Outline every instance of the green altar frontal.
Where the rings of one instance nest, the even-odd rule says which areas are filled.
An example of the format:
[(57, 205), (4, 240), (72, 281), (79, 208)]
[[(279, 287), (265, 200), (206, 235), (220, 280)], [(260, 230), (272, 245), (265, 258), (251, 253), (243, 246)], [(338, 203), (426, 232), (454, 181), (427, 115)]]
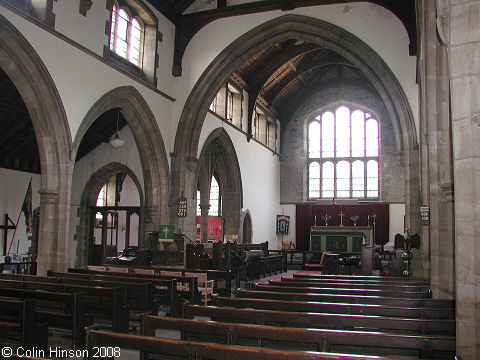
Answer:
[(310, 251), (345, 253), (362, 253), (362, 245), (370, 245), (372, 238), (372, 228), (364, 226), (342, 226), (338, 227), (320, 226), (312, 226), (310, 233)]

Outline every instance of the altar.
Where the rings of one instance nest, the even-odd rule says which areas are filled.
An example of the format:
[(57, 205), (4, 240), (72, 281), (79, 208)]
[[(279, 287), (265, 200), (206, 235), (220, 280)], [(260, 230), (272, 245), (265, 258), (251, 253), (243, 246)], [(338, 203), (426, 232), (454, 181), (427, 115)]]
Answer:
[(310, 230), (310, 251), (343, 253), (356, 253), (361, 254), (363, 245), (373, 246), (373, 234), (372, 227), (368, 226), (312, 226)]

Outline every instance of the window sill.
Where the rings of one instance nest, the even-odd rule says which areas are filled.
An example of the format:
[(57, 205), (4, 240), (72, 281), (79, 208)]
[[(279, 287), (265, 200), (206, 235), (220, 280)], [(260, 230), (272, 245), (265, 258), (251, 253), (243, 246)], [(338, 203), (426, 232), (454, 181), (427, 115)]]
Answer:
[(129, 61), (111, 51), (108, 47), (104, 46), (104, 50), (103, 55), (104, 60), (111, 65), (129, 73), (131, 75), (137, 78), (141, 81), (146, 82), (153, 86), (157, 86), (151, 80), (146, 77), (142, 69), (138, 67)]

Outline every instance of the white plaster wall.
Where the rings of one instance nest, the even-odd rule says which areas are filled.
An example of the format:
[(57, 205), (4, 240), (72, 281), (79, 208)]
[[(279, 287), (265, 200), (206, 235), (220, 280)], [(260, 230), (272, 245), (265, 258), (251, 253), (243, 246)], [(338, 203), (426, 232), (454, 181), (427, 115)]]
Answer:
[(108, 44), (108, 37), (105, 33), (105, 25), (109, 18), (109, 13), (106, 9), (106, 1), (93, 1), (90, 10), (87, 11), (86, 17), (79, 13), (79, 0), (75, 1), (53, 1), (53, 12), (55, 15), (55, 30), (101, 56), (103, 55), (103, 46)]
[(236, 150), (241, 173), (243, 192), (243, 210), (250, 210), (252, 221), (252, 243), (269, 242), (269, 248), (274, 249), (278, 248), (278, 242), (276, 232), (276, 215), (278, 215), (280, 190), (279, 171), (280, 166), (278, 156), (272, 155), (272, 151), (267, 149), (253, 140), (248, 143), (246, 136), (228, 124), (225, 123), (212, 114), (208, 113), (201, 133), (201, 143), (200, 148), (203, 148), (206, 139), (212, 131), (220, 127), (224, 127), (231, 139)]
[[(69, 124), (71, 135), (73, 140), (79, 127), (87, 112), (99, 98), (112, 89), (122, 86), (134, 86), (145, 99), (155, 116), (164, 140), (167, 153), (172, 150), (176, 127), (172, 115), (174, 103), (149, 88), (126, 76), (102, 62), (97, 58), (71, 45), (52, 34), (41, 30), (35, 25), (27, 21), (0, 5), (0, 13), (8, 19), (22, 34), (33, 47), (41, 58), (55, 83), (65, 110)], [(159, 74), (159, 78), (165, 79), (157, 85), (160, 90), (169, 95), (173, 95), (173, 76), (164, 74), (171, 73), (171, 66), (166, 65)], [(167, 50), (172, 58), (173, 45)], [(103, 32), (96, 36), (103, 36)], [(169, 41), (173, 44), (173, 40)]]
[[(4, 215), (8, 214), (10, 218), (15, 224), (18, 218), (18, 228), (13, 239), (14, 230), (9, 230), (7, 234), (7, 252), (12, 240), (14, 240), (11, 247), (10, 254), (17, 252), (17, 243), (19, 243), (18, 254), (26, 254), (27, 251), (31, 244), (31, 240), (28, 239), (26, 231), (25, 218), (21, 210), (30, 179), (32, 177), (32, 211), (40, 205), (40, 196), (38, 192), (41, 185), (41, 175), (0, 168), (0, 224), (4, 226)], [(0, 254), (4, 254), (3, 243), (4, 230), (0, 230)], [(3, 262), (3, 257), (0, 256), (0, 262)]]
[(236, 39), (253, 28), (274, 18), (288, 14), (303, 15), (320, 19), (341, 27), (352, 33), (371, 47), (385, 61), (399, 81), (406, 95), (412, 109), (418, 131), (418, 87), (416, 83), (416, 57), (410, 57), (408, 48), (409, 44), (408, 35), (400, 20), (390, 12), (382, 7), (368, 3), (351, 3), (349, 12), (344, 12), (345, 5), (329, 5), (301, 8), (291, 11), (274, 11), (217, 20), (207, 25), (198, 32), (187, 46), (182, 62), (183, 74), (178, 80), (176, 95), (177, 103), (174, 117), (178, 119), (184, 104), (189, 93), (204, 70), (222, 50)]
[(296, 245), (296, 204), (280, 204), (280, 210), (279, 215), (285, 215), (290, 216), (289, 233), (282, 236), (281, 234), (277, 234), (278, 241), (279, 245), (279, 248), (281, 248), (281, 241), (291, 242)]
[(140, 206), (140, 197), (138, 192), (138, 188), (131, 177), (127, 175), (124, 180), (122, 186), (122, 190), (120, 193), (120, 201), (118, 202), (118, 206)]

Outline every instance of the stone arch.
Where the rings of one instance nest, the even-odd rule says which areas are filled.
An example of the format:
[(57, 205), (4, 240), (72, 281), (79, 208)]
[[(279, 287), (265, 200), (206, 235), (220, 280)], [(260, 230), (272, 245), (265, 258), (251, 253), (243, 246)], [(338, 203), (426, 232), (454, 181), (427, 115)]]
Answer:
[(161, 222), (168, 220), (168, 211), (169, 175), (167, 155), (162, 136), (153, 112), (139, 92), (131, 85), (114, 89), (102, 96), (87, 113), (78, 130), (74, 142), (74, 149), (78, 148), (83, 137), (90, 126), (102, 113), (117, 107), (121, 112), (133, 134), (138, 149), (143, 171), (144, 183), (144, 199), (145, 215), (148, 221), (145, 225), (145, 231), (154, 231)]
[[(222, 216), (224, 220), (224, 233), (229, 234), (240, 234), (241, 215), (241, 211), (243, 204), (243, 193), (240, 169), (236, 152), (230, 137), (224, 128), (218, 128), (209, 135), (201, 152), (196, 172), (196, 177), (200, 185), (204, 192), (210, 189), (209, 184), (214, 172), (217, 174), (223, 200), (223, 209)], [(208, 199), (201, 199), (202, 217), (202, 227), (206, 232), (206, 227), (208, 223)], [(202, 238), (206, 238), (204, 233)]]
[[(88, 244), (90, 213), (90, 206), (94, 206), (96, 202), (97, 196), (102, 186), (113, 176), (119, 173), (125, 173), (131, 177), (136, 186), (139, 193), (140, 203), (141, 209), (144, 209), (145, 199), (143, 192), (142, 187), (138, 178), (127, 166), (113, 161), (95, 172), (88, 181), (82, 193), (79, 212), (80, 221), (76, 237), (78, 242), (75, 263), (75, 267), (82, 267), (88, 265), (88, 251), (89, 247)], [(140, 224), (140, 233), (142, 233), (142, 224)]]
[[(189, 95), (181, 115), (175, 141), (174, 150), (175, 156), (172, 160), (172, 167), (185, 168), (189, 165), (181, 162), (195, 157), (202, 127), (210, 102), (214, 97), (218, 89), (238, 67), (258, 52), (276, 43), (290, 39), (299, 39), (323, 46), (342, 56), (359, 69), (371, 83), (383, 101), (393, 125), (397, 152), (404, 154), (406, 191), (406, 225), (414, 232), (419, 226), (416, 214), (418, 210), (420, 189), (418, 175), (419, 166), (418, 153), (418, 143), (413, 115), (406, 96), (397, 79), (384, 61), (365, 43), (354, 35), (339, 27), (321, 20), (305, 16), (288, 14), (279, 17), (260, 25), (241, 36), (224, 49), (212, 62), (200, 77)], [(185, 183), (183, 178), (173, 180), (179, 183)]]
[(34, 129), (39, 149), (41, 168), (40, 212), (38, 243), (38, 274), (45, 274), (47, 269), (65, 270), (68, 262), (68, 242), (67, 237), (69, 217), (70, 188), (73, 164), (71, 159), (72, 149), (71, 135), (65, 111), (55, 84), (46, 67), (34, 49), (17, 29), (4, 17), (0, 14), (0, 66), (14, 83), (27, 107)]
[(252, 243), (253, 235), (253, 230), (252, 219), (251, 214), (249, 209), (242, 211), (242, 218), (241, 222), (242, 226), (242, 231), (240, 232), (239, 241), (241, 243)]

